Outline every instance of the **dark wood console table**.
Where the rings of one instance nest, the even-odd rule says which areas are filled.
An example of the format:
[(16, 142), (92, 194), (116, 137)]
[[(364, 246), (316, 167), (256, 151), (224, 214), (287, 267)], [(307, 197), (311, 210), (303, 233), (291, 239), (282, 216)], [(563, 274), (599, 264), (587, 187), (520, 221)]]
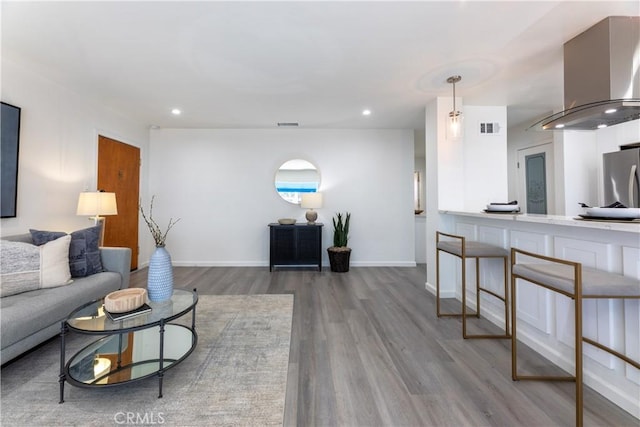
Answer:
[(289, 225), (283, 225), (276, 223), (269, 224), (270, 230), (270, 262), (269, 267), (271, 272), (276, 266), (297, 267), (307, 267), (312, 266), (317, 267), (321, 272), (322, 264), (322, 230), (323, 224), (317, 223), (313, 225), (309, 225), (305, 223)]

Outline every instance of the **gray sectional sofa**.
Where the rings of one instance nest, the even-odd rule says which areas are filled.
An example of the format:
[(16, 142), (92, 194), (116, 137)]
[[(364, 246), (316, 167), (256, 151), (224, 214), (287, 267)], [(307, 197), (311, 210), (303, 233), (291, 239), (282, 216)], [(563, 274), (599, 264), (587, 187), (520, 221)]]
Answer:
[[(4, 364), (26, 351), (60, 333), (60, 323), (76, 308), (83, 304), (103, 297), (114, 290), (129, 288), (131, 250), (128, 248), (100, 247), (100, 254), (104, 271), (84, 277), (74, 278), (70, 285), (34, 290), (0, 298), (0, 322), (1, 344), (0, 362)], [(32, 243), (32, 237), (29, 233), (12, 236), (2, 237), (3, 240), (18, 242)]]

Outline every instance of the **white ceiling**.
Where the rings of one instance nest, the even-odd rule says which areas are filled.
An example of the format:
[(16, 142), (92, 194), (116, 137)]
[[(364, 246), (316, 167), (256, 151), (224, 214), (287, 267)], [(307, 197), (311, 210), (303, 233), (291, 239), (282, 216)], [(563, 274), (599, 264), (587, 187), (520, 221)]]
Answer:
[[(508, 105), (509, 126), (530, 121), (562, 106), (562, 44), (609, 15), (640, 15), (640, 1), (497, 1), (486, 2), (464, 1), (380, 2), (359, 1), (353, 2), (172, 2), (162, 1), (130, 2), (1, 2), (2, 60), (17, 62), (150, 126), (186, 128), (272, 128), (279, 122), (297, 122), (305, 128), (424, 128), (424, 106), (436, 96), (451, 96), (451, 86), (445, 78), (458, 73), (463, 78), (455, 89), (467, 105)], [(176, 117), (169, 113), (175, 106), (184, 112)], [(371, 116), (361, 116), (364, 108), (372, 109)]]

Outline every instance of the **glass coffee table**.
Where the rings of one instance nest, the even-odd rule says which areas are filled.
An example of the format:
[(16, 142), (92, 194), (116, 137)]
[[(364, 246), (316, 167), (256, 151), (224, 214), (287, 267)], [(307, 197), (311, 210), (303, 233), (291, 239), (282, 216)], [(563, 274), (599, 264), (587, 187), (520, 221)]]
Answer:
[[(192, 353), (197, 343), (197, 335), (195, 327), (197, 296), (196, 290), (190, 291), (175, 289), (170, 300), (162, 303), (148, 302), (152, 308), (150, 312), (118, 321), (112, 321), (104, 310), (104, 299), (93, 301), (77, 308), (61, 323), (60, 344), (60, 403), (64, 403), (64, 386), (66, 382), (75, 386), (88, 388), (117, 386), (151, 377), (157, 376), (159, 381), (159, 398), (162, 398), (162, 384), (164, 372), (180, 363)], [(66, 361), (65, 337), (69, 330), (86, 335), (101, 336), (77, 352)], [(191, 312), (191, 322), (186, 324), (170, 323)]]

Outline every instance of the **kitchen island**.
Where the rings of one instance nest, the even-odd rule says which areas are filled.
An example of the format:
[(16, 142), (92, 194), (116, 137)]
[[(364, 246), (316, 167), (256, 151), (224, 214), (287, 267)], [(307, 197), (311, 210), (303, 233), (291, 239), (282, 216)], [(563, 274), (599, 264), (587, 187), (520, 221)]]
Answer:
[[(514, 247), (537, 253), (579, 262), (583, 265), (640, 279), (640, 221), (597, 221), (571, 217), (551, 215), (517, 214), (447, 211), (441, 210), (440, 217), (441, 230), (507, 248)], [(519, 284), (517, 306), (519, 339), (556, 365), (573, 373), (573, 306), (567, 298), (540, 287), (523, 282)], [(584, 334), (636, 360), (640, 360), (640, 301), (604, 299), (584, 301)], [(584, 367), (585, 383), (636, 417), (640, 418), (640, 371), (606, 353), (587, 345), (584, 350)], [(460, 298), (461, 290), (459, 270), (453, 257), (444, 257), (441, 261), (441, 280), (442, 296)], [(482, 283), (495, 292), (502, 293), (502, 270), (500, 260), (482, 260)], [(482, 294), (482, 315), (497, 325), (504, 325), (503, 310), (495, 299)], [(472, 261), (468, 261), (467, 300), (473, 309), (475, 276)], [(433, 284), (427, 283), (427, 287), (435, 293)]]

